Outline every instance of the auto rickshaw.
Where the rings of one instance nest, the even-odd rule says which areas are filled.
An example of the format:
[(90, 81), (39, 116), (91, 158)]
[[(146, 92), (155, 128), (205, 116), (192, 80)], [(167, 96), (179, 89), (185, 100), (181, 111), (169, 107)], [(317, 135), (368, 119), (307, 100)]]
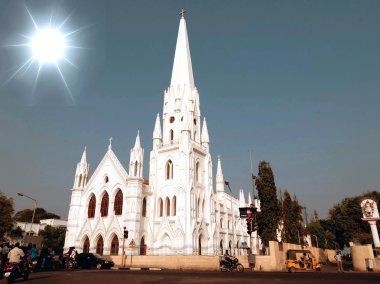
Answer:
[(312, 253), (308, 250), (288, 250), (286, 256), (287, 258), (286, 263), (288, 271), (293, 273), (297, 271), (298, 270), (313, 270), (320, 271), (321, 267), (317, 260)]

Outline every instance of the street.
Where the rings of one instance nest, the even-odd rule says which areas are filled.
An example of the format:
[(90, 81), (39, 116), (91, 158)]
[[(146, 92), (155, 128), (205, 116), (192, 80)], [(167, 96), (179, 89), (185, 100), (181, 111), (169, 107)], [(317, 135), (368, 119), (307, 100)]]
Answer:
[[(301, 272), (297, 273), (279, 272), (272, 273), (268, 272), (248, 272), (238, 273), (234, 272), (184, 271), (151, 271), (143, 270), (139, 271), (103, 270), (75, 270), (71, 271), (64, 270), (56, 272), (48, 272), (34, 273), (30, 274), (30, 279), (26, 282), (19, 280), (15, 283), (34, 283), (32, 284), (45, 283), (63, 284), (74, 283), (82, 284), (91, 283), (147, 283), (194, 283), (198, 284), (205, 283), (265, 283), (284, 283), (311, 284), (315, 283), (334, 284), (346, 284), (353, 283), (358, 284), (379, 283), (380, 279), (380, 273), (361, 273), (351, 272), (339, 274), (334, 272), (319, 272)], [(0, 283), (7, 283), (3, 279)]]

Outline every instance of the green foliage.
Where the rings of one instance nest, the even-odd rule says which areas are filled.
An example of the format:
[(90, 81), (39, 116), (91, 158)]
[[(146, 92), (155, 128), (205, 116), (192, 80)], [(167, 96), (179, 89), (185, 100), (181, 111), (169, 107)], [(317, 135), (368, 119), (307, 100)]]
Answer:
[(372, 243), (372, 236), (370, 230), (369, 223), (360, 219), (363, 217), (360, 205), (361, 201), (367, 198), (373, 199), (379, 204), (380, 197), (380, 193), (376, 191), (372, 191), (359, 196), (346, 198), (332, 208), (329, 212), (330, 231), (334, 233), (340, 248), (344, 248), (344, 245), (348, 246), (350, 241), (351, 242), (362, 244)]
[[(33, 223), (39, 223), (41, 219), (60, 219), (60, 216), (57, 215), (46, 211), (44, 208), (36, 208), (35, 213), (34, 220), (33, 218)], [(31, 209), (23, 209), (25, 210), (18, 211), (15, 215), (14, 217), (15, 221), (24, 222), (31, 222), (33, 214), (33, 210)]]
[(308, 232), (311, 236), (312, 246), (316, 247), (318, 241), (318, 245), (320, 248), (329, 249), (337, 249), (338, 246), (335, 235), (331, 230), (331, 226), (327, 221), (323, 220), (319, 221), (318, 219), (317, 221), (313, 221), (309, 224), (307, 228)]
[(17, 227), (10, 230), (9, 235), (11, 238), (15, 239), (19, 239), (23, 237), (24, 235), (24, 230), (22, 230), (18, 225)]
[(40, 231), (39, 235), (40, 235), (44, 238), (43, 243), (46, 246), (54, 249), (56, 252), (62, 249), (64, 245), (65, 236), (66, 232), (66, 228), (54, 227), (50, 226), (46, 226), (44, 230)]
[(260, 206), (261, 212), (259, 212), (257, 216), (258, 226), (258, 233), (263, 241), (264, 245), (268, 246), (270, 241), (277, 240), (277, 236), (276, 231), (278, 227), (280, 216), (281, 211), (279, 202), (277, 198), (277, 192), (275, 184), (274, 177), (271, 167), (269, 163), (262, 160), (259, 164), (258, 176), (256, 179), (256, 184), (258, 191), (258, 195), (260, 202)]
[(12, 229), (13, 225), (13, 221), (12, 216), (14, 212), (13, 201), (13, 199), (8, 197), (1, 192), (0, 193), (0, 240), (4, 239), (4, 234)]
[(282, 216), (282, 226), (283, 224), (282, 233), (282, 239), (284, 242), (296, 244), (303, 242), (304, 230), (302, 223), (303, 222), (302, 213), (303, 207), (299, 203), (296, 197), (292, 199), (288, 191), (285, 191), (282, 198), (281, 197), (282, 203), (282, 210), (281, 208)]

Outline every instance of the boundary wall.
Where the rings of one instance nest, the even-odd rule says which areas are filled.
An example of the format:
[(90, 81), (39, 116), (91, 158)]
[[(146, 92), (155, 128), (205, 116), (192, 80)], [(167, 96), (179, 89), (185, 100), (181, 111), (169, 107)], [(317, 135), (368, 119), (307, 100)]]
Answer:
[[(183, 256), (179, 255), (165, 256), (135, 255), (126, 255), (126, 259), (124, 267), (129, 268), (158, 268), (172, 270), (211, 270), (215, 271), (219, 270), (219, 264), (220, 256)], [(258, 255), (254, 258), (256, 262), (254, 268), (255, 271), (286, 271), (286, 253), (288, 249), (308, 249), (314, 254), (319, 261), (324, 262), (331, 261), (334, 259), (335, 251), (331, 250), (325, 250), (313, 247), (303, 247), (299, 245), (274, 242), (269, 242), (268, 255)], [(117, 267), (122, 267), (122, 256), (106, 256), (114, 262)], [(239, 262), (243, 265), (245, 269), (249, 269), (248, 256), (237, 256)]]

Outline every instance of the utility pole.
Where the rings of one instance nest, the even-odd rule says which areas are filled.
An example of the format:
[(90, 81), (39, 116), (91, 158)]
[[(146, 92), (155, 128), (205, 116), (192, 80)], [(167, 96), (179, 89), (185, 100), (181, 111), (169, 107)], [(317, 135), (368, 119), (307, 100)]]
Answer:
[(126, 264), (125, 255), (125, 240), (128, 239), (128, 231), (126, 227), (124, 225), (123, 232), (123, 244), (122, 259), (122, 266), (124, 269)]

